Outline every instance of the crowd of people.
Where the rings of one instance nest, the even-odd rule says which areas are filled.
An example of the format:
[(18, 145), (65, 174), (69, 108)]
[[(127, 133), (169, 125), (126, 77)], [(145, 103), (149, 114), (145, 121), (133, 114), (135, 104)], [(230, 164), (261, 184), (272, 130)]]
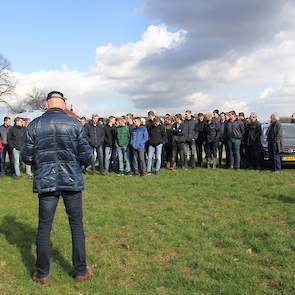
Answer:
[[(137, 175), (144, 176), (153, 174), (158, 175), (163, 167), (170, 169), (194, 167), (240, 169), (242, 164), (242, 168), (260, 170), (262, 162), (261, 153), (262, 149), (261, 142), (262, 127), (255, 113), (251, 113), (247, 119), (242, 111), (238, 115), (235, 111), (223, 112), (216, 110), (212, 112), (194, 114), (188, 109), (184, 115), (178, 114), (172, 116), (168, 114), (162, 117), (157, 116), (153, 111), (149, 111), (147, 117), (134, 117), (131, 113), (121, 117), (110, 116), (106, 119), (100, 118), (97, 114), (93, 114), (90, 121), (83, 117), (78, 119), (84, 127), (85, 135), (90, 145), (93, 149), (93, 157), (90, 167), (82, 167), (84, 173), (89, 170), (94, 174), (98, 171), (104, 176), (111, 171), (117, 172), (119, 176), (128, 175)], [(25, 138), (26, 128), (30, 122), (30, 119), (15, 118), (13, 127), (11, 124), (11, 118), (6, 116), (0, 130), (0, 175), (4, 176), (9, 168), (12, 175), (17, 178), (21, 176), (21, 161), (20, 154)], [(282, 137), (282, 129), (278, 115), (274, 113), (270, 116), (271, 122), (267, 135), (269, 156), (272, 171), (277, 172), (281, 170)], [(31, 166), (25, 165), (26, 175), (31, 178), (32, 174)], [(5, 165), (7, 158), (10, 165)]]

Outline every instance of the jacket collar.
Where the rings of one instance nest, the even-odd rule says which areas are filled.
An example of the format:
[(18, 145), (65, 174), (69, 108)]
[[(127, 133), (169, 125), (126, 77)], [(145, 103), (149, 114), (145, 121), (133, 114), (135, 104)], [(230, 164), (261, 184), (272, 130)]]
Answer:
[(52, 112), (59, 113), (65, 113), (64, 110), (63, 110), (59, 108), (51, 108), (47, 110), (46, 113), (54, 113)]

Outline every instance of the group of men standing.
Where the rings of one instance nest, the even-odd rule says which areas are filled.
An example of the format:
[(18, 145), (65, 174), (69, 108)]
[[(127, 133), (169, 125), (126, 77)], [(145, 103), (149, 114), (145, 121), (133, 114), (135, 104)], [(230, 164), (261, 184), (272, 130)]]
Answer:
[[(7, 116), (4, 119), (3, 125), (0, 126), (0, 176), (5, 176), (6, 172), (5, 162), (8, 155), (9, 161), (9, 166), (11, 175), (15, 177), (20, 177), (21, 175), (20, 169), (21, 163), (20, 153), (25, 140), (26, 129), (30, 122), (30, 119), (23, 119), (17, 116), (14, 120), (14, 125), (10, 126), (11, 122), (11, 118)], [(25, 164), (26, 174), (29, 178), (32, 178), (32, 173), (31, 166)]]
[[(183, 117), (182, 113), (174, 116), (167, 114), (163, 117), (157, 117), (153, 111), (148, 112), (147, 119), (134, 116), (130, 114), (117, 118), (111, 115), (105, 123), (97, 114), (93, 115), (91, 120), (87, 121), (85, 117), (79, 119), (84, 127), (85, 135), (93, 151), (91, 166), (92, 173), (96, 174), (96, 162), (98, 161), (100, 174), (105, 175), (111, 170), (117, 171), (119, 176), (126, 175), (136, 175), (145, 176), (153, 173), (158, 175), (162, 167), (173, 169), (191, 167), (205, 167), (209, 168), (224, 167), (232, 169), (241, 169), (241, 162), (245, 168), (261, 170), (261, 153), (262, 149), (261, 142), (262, 128), (254, 112), (246, 119), (244, 113), (236, 114), (235, 110), (226, 113), (215, 110), (204, 114), (200, 113), (194, 115), (188, 109)], [(2, 150), (0, 158), (0, 175), (5, 176), (5, 160), (8, 154), (11, 174), (16, 177), (20, 177), (20, 153), (25, 137), (26, 127), (30, 121), (17, 117), (14, 121), (14, 126), (10, 126), (11, 118), (5, 117), (4, 122), (0, 129), (0, 144), (2, 144)], [(273, 172), (281, 169), (282, 129), (277, 116), (273, 113), (268, 134), (269, 152)], [(27, 177), (32, 177), (31, 166), (25, 165)], [(83, 167), (85, 173), (87, 167)]]
[[(211, 113), (199, 113), (195, 115), (188, 109), (183, 117), (182, 113), (174, 116), (167, 114), (163, 117), (157, 117), (153, 111), (148, 112), (147, 119), (133, 116), (132, 114), (117, 118), (110, 116), (105, 125), (98, 115), (94, 114), (88, 124), (85, 117), (81, 118), (87, 139), (94, 152), (91, 166), (93, 175), (96, 171), (95, 165), (98, 158), (100, 171), (104, 176), (111, 169), (118, 171), (118, 175), (148, 175), (153, 172), (158, 175), (162, 166), (170, 169), (192, 167), (205, 167), (209, 168), (224, 167), (232, 169), (240, 169), (242, 162), (245, 168), (260, 170), (262, 158), (261, 154), (262, 150), (261, 141), (262, 129), (261, 124), (257, 119), (257, 115), (252, 112), (247, 120), (243, 112), (237, 115), (235, 111), (226, 113), (215, 110)], [(273, 159), (278, 158), (279, 152), (277, 148), (281, 141), (281, 129), (278, 117), (273, 114), (271, 118), (272, 123), (268, 133), (268, 139), (270, 144), (269, 151)], [(280, 165), (275, 165), (272, 170), (280, 170)], [(277, 143), (274, 151), (272, 142)], [(271, 128), (275, 125), (280, 128)]]

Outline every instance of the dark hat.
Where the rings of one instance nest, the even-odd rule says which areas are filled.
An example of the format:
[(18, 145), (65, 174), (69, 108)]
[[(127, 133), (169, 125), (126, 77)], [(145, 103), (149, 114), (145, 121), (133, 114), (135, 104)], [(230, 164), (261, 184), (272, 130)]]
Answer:
[(219, 111), (220, 110), (216, 109), (213, 111), (213, 115), (215, 113), (219, 115)]

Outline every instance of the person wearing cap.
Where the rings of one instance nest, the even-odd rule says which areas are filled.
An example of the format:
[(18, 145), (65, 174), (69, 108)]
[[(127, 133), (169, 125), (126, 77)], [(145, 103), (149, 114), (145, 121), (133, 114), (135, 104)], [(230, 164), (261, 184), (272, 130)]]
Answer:
[(156, 161), (155, 174), (158, 175), (160, 171), (161, 166), (162, 150), (163, 144), (167, 141), (167, 137), (165, 128), (161, 123), (161, 121), (159, 117), (155, 117), (153, 121), (153, 123), (148, 130), (149, 134), (149, 138), (148, 157), (147, 168), (147, 172), (149, 175), (152, 171), (152, 169), (153, 159), (155, 155)]
[(105, 130), (103, 125), (99, 123), (99, 117), (96, 113), (92, 115), (92, 119), (85, 127), (85, 133), (87, 137), (88, 141), (90, 145), (93, 149), (93, 155), (91, 163), (92, 174), (95, 175), (96, 171), (96, 159), (98, 159), (99, 163), (99, 170), (101, 174), (104, 174), (104, 153), (103, 148), (105, 137)]
[(84, 187), (82, 175), (81, 165), (88, 165), (92, 157), (92, 150), (87, 140), (81, 123), (76, 119), (65, 114), (66, 106), (66, 100), (61, 92), (53, 91), (48, 94), (47, 99), (45, 103), (47, 110), (43, 115), (33, 120), (27, 128), (25, 141), (21, 151), (21, 156), (25, 164), (33, 166), (34, 171), (33, 192), (38, 193), (39, 205), (39, 218), (36, 242), (36, 252), (37, 256), (35, 268), (32, 279), (42, 285), (48, 286), (48, 279), (50, 264), (51, 249), (50, 242), (50, 235), (55, 213), (60, 196), (62, 196), (64, 204), (68, 217), (72, 235), (72, 258), (75, 281), (80, 282), (87, 280), (94, 274), (86, 264), (85, 239), (83, 224), (82, 199), (82, 191)]
[(219, 121), (220, 117), (218, 108), (217, 110), (216, 108), (213, 112), (213, 119)]

